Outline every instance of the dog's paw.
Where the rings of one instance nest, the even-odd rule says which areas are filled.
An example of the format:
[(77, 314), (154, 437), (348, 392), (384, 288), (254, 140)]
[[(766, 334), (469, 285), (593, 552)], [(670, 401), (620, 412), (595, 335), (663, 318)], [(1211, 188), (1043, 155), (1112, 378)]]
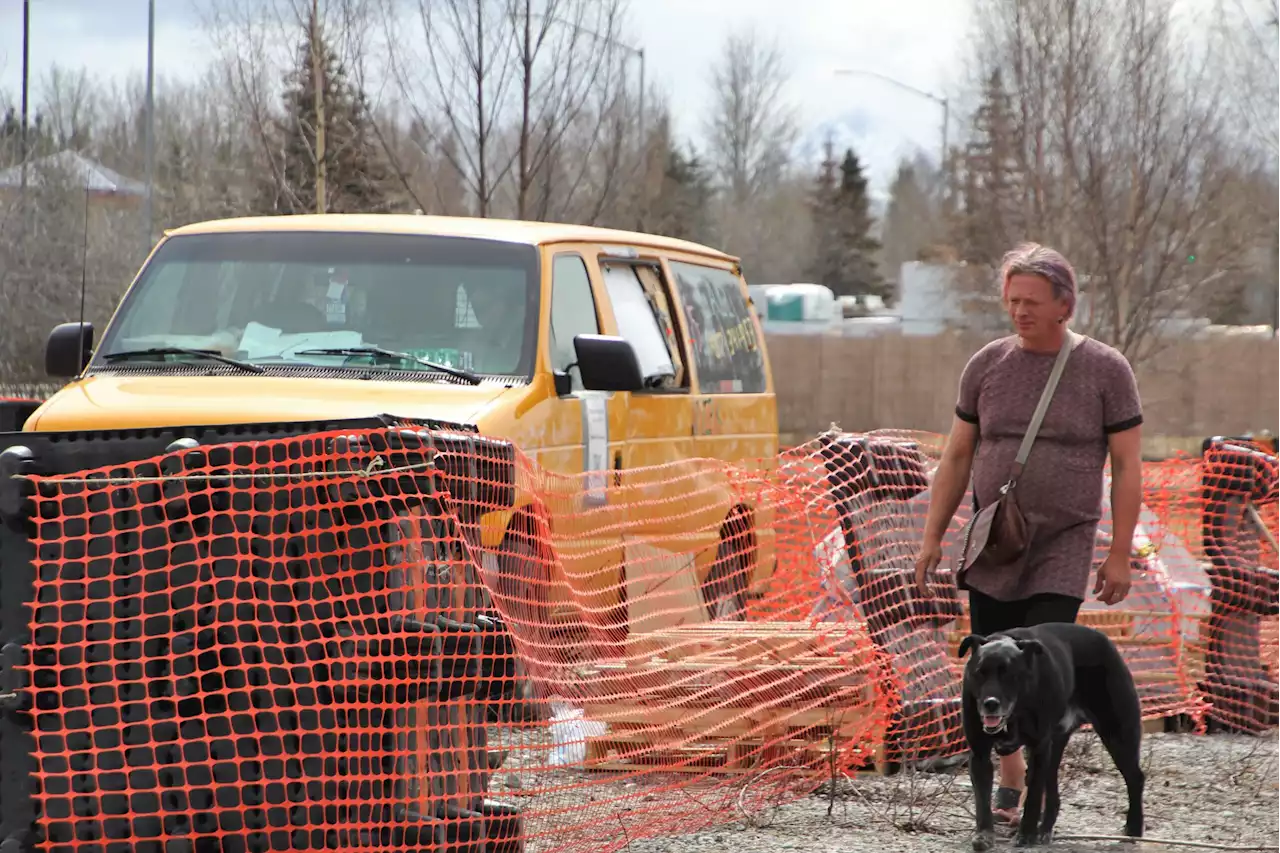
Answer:
[(977, 853), (983, 853), (992, 849), (994, 845), (994, 830), (984, 830), (976, 833), (973, 838), (972, 845), (973, 850)]
[(1019, 831), (1015, 837), (1015, 847), (1026, 847), (1037, 846), (1040, 842), (1040, 835), (1034, 831)]

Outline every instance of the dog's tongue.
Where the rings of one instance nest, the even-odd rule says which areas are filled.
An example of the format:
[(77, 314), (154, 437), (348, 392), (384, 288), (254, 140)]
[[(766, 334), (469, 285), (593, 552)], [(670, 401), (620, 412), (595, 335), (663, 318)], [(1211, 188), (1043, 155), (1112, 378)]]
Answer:
[(988, 728), (996, 728), (1002, 723), (1002, 718), (998, 716), (993, 716), (987, 715), (983, 717), (983, 725)]

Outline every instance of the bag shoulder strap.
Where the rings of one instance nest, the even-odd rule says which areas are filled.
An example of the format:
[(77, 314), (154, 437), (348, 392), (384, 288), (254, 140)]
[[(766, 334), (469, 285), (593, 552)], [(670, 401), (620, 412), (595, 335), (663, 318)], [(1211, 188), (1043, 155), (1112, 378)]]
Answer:
[(1084, 338), (1068, 329), (1066, 338), (1056, 358), (1050, 374), (1016, 456), (1010, 481), (1010, 488), (1021, 475), (1067, 362), (1072, 351)]

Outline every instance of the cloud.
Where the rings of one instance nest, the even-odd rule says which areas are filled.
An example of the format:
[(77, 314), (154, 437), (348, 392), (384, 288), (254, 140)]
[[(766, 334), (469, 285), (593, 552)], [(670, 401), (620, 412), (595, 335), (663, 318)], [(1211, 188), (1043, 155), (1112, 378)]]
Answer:
[[(38, 102), (39, 84), (53, 64), (72, 69), (85, 68), (93, 78), (118, 80), (145, 73), (147, 38), (147, 0), (61, 0), (57, 3), (32, 3), (30, 14), (30, 87), (33, 102)], [(183, 78), (199, 75), (213, 55), (193, 6), (172, 0), (160, 0), (156, 12), (156, 75)], [(22, 4), (4, 3), (0, 9), (0, 97), (15, 102), (20, 98), (22, 49)]]
[[(870, 79), (834, 76), (833, 70), (844, 66), (872, 70), (925, 90), (950, 95), (948, 83), (956, 79), (967, 28), (968, 4), (955, 0), (792, 0), (634, 0), (630, 7), (629, 42), (645, 49), (647, 79), (668, 93), (679, 133), (699, 142), (710, 103), (708, 77), (726, 34), (737, 27), (751, 27), (780, 43), (792, 77), (786, 94), (802, 122), (803, 156), (818, 151), (826, 128), (839, 129), (839, 142), (856, 146), (877, 188), (886, 186), (898, 159), (922, 150), (932, 155), (938, 150), (941, 115), (936, 104)], [(95, 78), (122, 78), (145, 71), (147, 0), (59, 0), (58, 4), (32, 3), (31, 64), (33, 91), (51, 64), (86, 68)], [(156, 69), (161, 78), (182, 79), (200, 75), (213, 55), (193, 4), (179, 0), (157, 2)], [(5, 3), (0, 5), (0, 93), (17, 101), (21, 64), (21, 4)]]

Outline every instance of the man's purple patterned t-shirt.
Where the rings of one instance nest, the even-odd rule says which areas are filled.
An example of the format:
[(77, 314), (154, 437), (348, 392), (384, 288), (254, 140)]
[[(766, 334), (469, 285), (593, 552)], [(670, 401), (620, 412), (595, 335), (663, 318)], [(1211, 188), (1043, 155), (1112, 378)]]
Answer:
[[(979, 564), (965, 574), (965, 585), (1000, 600), (1019, 600), (1041, 593), (1054, 593), (1084, 599), (1089, 585), (1101, 504), (1109, 435), (1142, 424), (1141, 403), (1133, 371), (1121, 352), (1092, 338), (1084, 338), (1071, 354), (1017, 486), (1019, 507), (1037, 529), (1024, 572), (1009, 575)], [(1018, 449), (1055, 361), (1056, 353), (1035, 353), (1022, 348), (1016, 335), (992, 342), (973, 355), (962, 373), (956, 411), (957, 416), (979, 427), (979, 443), (973, 465), (973, 485), (980, 508), (996, 501), (1001, 486), (1008, 480)]]

